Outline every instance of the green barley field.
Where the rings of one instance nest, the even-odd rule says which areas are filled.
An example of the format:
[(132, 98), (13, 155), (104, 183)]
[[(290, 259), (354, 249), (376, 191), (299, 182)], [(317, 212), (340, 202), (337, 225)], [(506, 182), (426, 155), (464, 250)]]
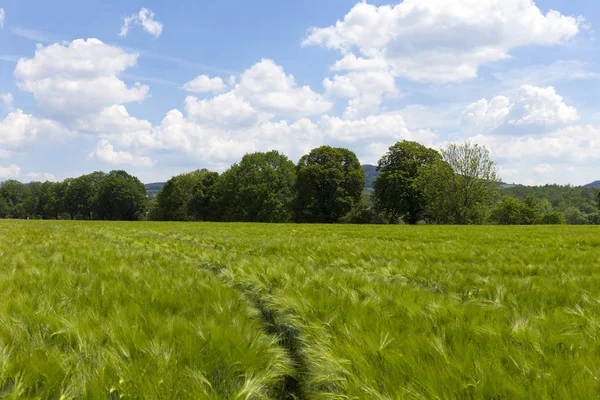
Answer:
[(596, 227), (346, 226), (176, 223), (137, 223), (0, 221), (0, 399), (591, 399), (600, 397), (600, 230)]

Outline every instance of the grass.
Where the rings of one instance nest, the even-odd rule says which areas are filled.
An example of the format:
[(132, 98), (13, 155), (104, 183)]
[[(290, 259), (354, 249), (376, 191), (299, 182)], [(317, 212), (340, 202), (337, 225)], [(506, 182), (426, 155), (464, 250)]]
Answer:
[(0, 386), (0, 398), (113, 398), (286, 399), (528, 399), (597, 398), (600, 394), (600, 233), (596, 227), (455, 227), (267, 225), (252, 224), (95, 223), (19, 221), (0, 221)]

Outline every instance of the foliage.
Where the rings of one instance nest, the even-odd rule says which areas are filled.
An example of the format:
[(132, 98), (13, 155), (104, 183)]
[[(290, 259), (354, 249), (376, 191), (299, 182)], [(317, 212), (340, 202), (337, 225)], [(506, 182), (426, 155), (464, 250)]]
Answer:
[(375, 208), (379, 210), (391, 220), (396, 221), (401, 218), (408, 224), (415, 224), (422, 218), (426, 203), (423, 192), (423, 187), (418, 184), (418, 179), (423, 169), (441, 160), (440, 154), (435, 150), (426, 147), (416, 142), (408, 141), (403, 141), (395, 144), (389, 150), (379, 161), (377, 169), (380, 174), (375, 181), (373, 195)]
[(124, 171), (112, 171), (105, 176), (101, 183), (97, 199), (95, 203), (95, 211), (98, 219), (107, 220), (116, 220), (135, 221), (145, 218), (148, 205), (144, 186), (137, 178), (130, 175)]
[(350, 212), (340, 219), (339, 222), (345, 224), (388, 224), (389, 220), (385, 216), (378, 212), (372, 207), (368, 206), (364, 199), (361, 199), (353, 208)]
[(589, 223), (589, 221), (586, 215), (579, 210), (578, 208), (574, 207), (570, 207), (566, 209), (564, 213), (566, 221), (568, 224), (579, 225), (583, 225)]
[(98, 198), (103, 182), (107, 175), (102, 172), (93, 172), (93, 173), (74, 178), (66, 179), (65, 184), (66, 188), (65, 192), (64, 205), (65, 211), (70, 214), (72, 219), (95, 219), (94, 211), (96, 211)]
[(515, 186), (510, 188), (500, 189), (501, 196), (509, 196), (524, 200), (527, 196), (531, 196), (537, 199), (547, 199), (555, 210), (564, 212), (568, 207), (576, 207), (585, 214), (591, 213), (597, 210), (600, 192), (600, 189), (568, 186), (552, 185), (545, 185), (541, 186)]
[(434, 163), (423, 169), (418, 184), (423, 191), (426, 215), (434, 222), (449, 224), (479, 224), (485, 221), (488, 209), (497, 196), (499, 180), (497, 176), (494, 162), (490, 159), (488, 150), (484, 147), (474, 144), (467, 143), (460, 145), (452, 144), (441, 151), (442, 160)]
[(323, 146), (312, 150), (309, 154), (303, 156), (300, 160), (297, 167), (296, 204), (296, 218), (298, 222), (327, 223), (334, 223), (351, 211), (356, 204), (361, 201), (361, 193), (364, 186), (364, 172), (355, 154), (348, 149)]
[(296, 180), (294, 163), (289, 160), (286, 156), (276, 151), (272, 151), (265, 153), (246, 154), (239, 163), (234, 165), (222, 174), (216, 188), (222, 221), (271, 222), (288, 222), (292, 220), (292, 204), (294, 187)]
[(0, 184), (0, 218), (23, 218), (27, 217), (26, 203), (30, 200), (31, 192), (29, 188), (16, 180), (9, 180)]
[(218, 178), (218, 173), (211, 172), (205, 169), (176, 176), (167, 181), (157, 194), (155, 207), (153, 211), (153, 219), (168, 221), (177, 221), (210, 220), (210, 210), (215, 207), (214, 200), (213, 186)]

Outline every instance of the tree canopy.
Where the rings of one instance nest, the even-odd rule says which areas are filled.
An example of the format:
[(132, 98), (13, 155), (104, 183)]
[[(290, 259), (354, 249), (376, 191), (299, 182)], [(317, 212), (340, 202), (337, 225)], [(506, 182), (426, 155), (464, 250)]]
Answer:
[(222, 174), (217, 184), (217, 190), (219, 198), (219, 206), (222, 213), (221, 217), (225, 221), (268, 222), (290, 222), (293, 216), (292, 211), (292, 204), (296, 179), (295, 166), (286, 156), (276, 151), (271, 151), (264, 153), (259, 152), (245, 155), (239, 163), (234, 165)]
[(422, 217), (426, 205), (422, 187), (418, 183), (419, 176), (425, 168), (442, 159), (439, 152), (412, 141), (401, 141), (390, 147), (388, 152), (379, 160), (378, 167), (379, 175), (375, 181), (373, 194), (375, 207), (393, 222), (401, 218), (408, 224), (416, 224)]
[(461, 145), (452, 144), (441, 151), (442, 159), (425, 168), (421, 175), (419, 184), (423, 191), (426, 215), (432, 220), (439, 223), (462, 224), (479, 224), (484, 222), (486, 218), (486, 213), (498, 194), (499, 179), (496, 172), (495, 163), (491, 160), (487, 148), (474, 144), (466, 143)]
[(336, 222), (350, 212), (361, 200), (361, 195), (364, 185), (364, 173), (357, 157), (353, 152), (347, 149), (324, 146), (312, 150), (309, 154), (303, 156), (300, 160), (297, 167), (296, 204), (296, 217), (299, 222), (328, 223)]
[(112, 171), (103, 178), (101, 182), (95, 209), (97, 218), (103, 220), (122, 220), (133, 221), (145, 218), (148, 202), (144, 185), (138, 178), (130, 175), (124, 171), (119, 170)]

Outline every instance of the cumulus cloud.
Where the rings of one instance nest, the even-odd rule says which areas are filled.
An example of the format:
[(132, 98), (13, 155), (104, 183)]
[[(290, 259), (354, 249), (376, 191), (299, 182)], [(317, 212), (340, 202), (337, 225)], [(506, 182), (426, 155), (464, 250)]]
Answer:
[(163, 29), (163, 25), (159, 21), (154, 20), (155, 14), (154, 12), (150, 10), (145, 8), (141, 8), (141, 10), (136, 14), (124, 18), (120, 33), (120, 37), (126, 37), (132, 25), (137, 25), (142, 27), (142, 29), (152, 36), (157, 37), (161, 35)]
[(187, 114), (194, 120), (202, 124), (224, 126), (243, 126), (252, 125), (259, 118), (259, 113), (245, 100), (233, 91), (219, 95), (209, 100), (201, 100), (192, 96), (188, 96), (185, 101)]
[(78, 118), (85, 115), (99, 112), (109, 106), (141, 101), (148, 96), (149, 86), (138, 84), (129, 88), (118, 76), (128, 68), (135, 67), (139, 55), (128, 53), (117, 47), (108, 45), (96, 39), (78, 39), (66, 44), (54, 44), (46, 47), (38, 45), (33, 58), (19, 60), (14, 72), (18, 86), (21, 90), (32, 93), (38, 103), (39, 109), (48, 116), (61, 120)]
[(333, 25), (323, 28), (312, 28), (303, 42), (305, 46), (316, 45), (341, 52), (345, 56), (336, 66), (353, 70), (384, 61), (395, 75), (417, 81), (440, 82), (458, 82), (474, 78), (482, 65), (508, 58), (511, 50), (528, 45), (554, 45), (563, 43), (577, 35), (584, 23), (583, 18), (566, 16), (552, 10), (544, 15), (532, 0), (481, 1), (477, 0), (405, 0), (396, 5), (375, 6), (364, 2), (356, 4), (344, 17)]
[(525, 85), (520, 88), (517, 99), (511, 103), (510, 98), (503, 96), (498, 96), (489, 101), (485, 98), (469, 105), (463, 114), (462, 124), (464, 129), (471, 132), (486, 132), (501, 131), (506, 134), (519, 133), (518, 127), (528, 127), (528, 132), (532, 132), (531, 127), (549, 127), (571, 123), (579, 120), (579, 115), (576, 109), (565, 104), (562, 96), (558, 95), (553, 87), (542, 88)]
[(221, 77), (210, 78), (208, 75), (200, 75), (191, 81), (187, 82), (183, 87), (186, 91), (197, 93), (203, 93), (218, 92), (222, 91), (226, 87)]
[(21, 168), (16, 165), (12, 164), (7, 167), (1, 167), (0, 165), (0, 180), (13, 179), (14, 179), (18, 178), (20, 174)]
[(0, 121), (0, 149), (5, 151), (10, 150), (16, 150), (21, 148), (25, 145), (43, 138), (59, 138), (71, 135), (71, 133), (58, 123), (50, 120), (37, 118), (32, 115), (26, 114), (21, 110), (17, 110), (8, 114), (4, 119)]
[(348, 119), (357, 119), (379, 111), (379, 107), (382, 101), (382, 96), (386, 94), (393, 95), (397, 94), (395, 83), (395, 78), (387, 71), (383, 70), (379, 71), (374, 70), (368, 71), (354, 71), (344, 75), (335, 75), (332, 79), (326, 78), (323, 83), (328, 94), (335, 97), (350, 98), (344, 117)]
[[(522, 136), (488, 135), (481, 134), (473, 136), (467, 139), (471, 142), (486, 146), (490, 151), (492, 158), (497, 161), (502, 168), (519, 172), (510, 174), (521, 183), (528, 183), (527, 179), (532, 177), (532, 173), (543, 177), (544, 179), (531, 180), (531, 183), (567, 183), (584, 184), (591, 179), (595, 179), (593, 175), (595, 167), (600, 163), (600, 127), (589, 125), (575, 125), (556, 130), (541, 136)], [(572, 172), (574, 168), (581, 169), (589, 168), (592, 176), (573, 176)]]
[(50, 182), (57, 182), (57, 180), (55, 176), (51, 174), (47, 173), (38, 173), (32, 172), (34, 173), (27, 173), (25, 176), (31, 180), (33, 181)]
[(5, 20), (5, 12), (3, 8), (0, 8), (0, 29), (3, 29)]
[(254, 106), (259, 107), (269, 112), (284, 116), (298, 117), (322, 114), (330, 110), (334, 105), (308, 86), (298, 86), (293, 75), (286, 75), (283, 68), (270, 59), (264, 59), (242, 73), (240, 81), (235, 90)]
[(149, 157), (136, 155), (129, 152), (121, 151), (115, 151), (113, 145), (103, 138), (96, 146), (94, 151), (89, 154), (89, 158), (97, 160), (108, 164), (117, 166), (122, 165), (149, 167), (154, 164)]
[(14, 98), (12, 94), (10, 93), (0, 93), (0, 99), (4, 105), (4, 107), (8, 110), (12, 110), (13, 108)]

